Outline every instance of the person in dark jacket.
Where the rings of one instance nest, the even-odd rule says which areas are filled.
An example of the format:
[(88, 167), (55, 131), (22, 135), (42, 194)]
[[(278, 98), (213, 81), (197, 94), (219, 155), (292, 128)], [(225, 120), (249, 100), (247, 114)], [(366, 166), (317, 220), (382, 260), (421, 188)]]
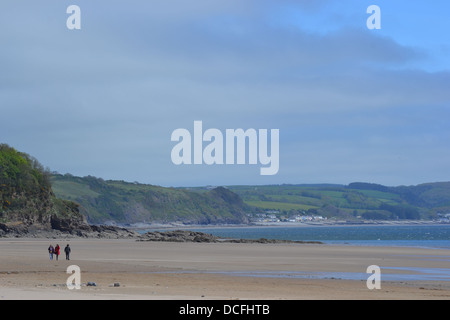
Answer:
[(66, 260), (70, 260), (70, 257), (71, 249), (68, 243), (67, 245), (64, 250), (64, 251), (66, 255)]
[(53, 260), (54, 248), (50, 243), (50, 245), (48, 249), (50, 260)]

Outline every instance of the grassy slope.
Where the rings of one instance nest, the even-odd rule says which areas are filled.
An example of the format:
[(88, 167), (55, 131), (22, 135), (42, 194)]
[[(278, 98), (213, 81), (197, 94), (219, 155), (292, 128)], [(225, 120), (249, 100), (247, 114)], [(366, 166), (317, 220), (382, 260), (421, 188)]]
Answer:
[(223, 188), (200, 193), (187, 190), (132, 183), (121, 181), (106, 181), (92, 177), (75, 177), (68, 175), (53, 175), (51, 179), (53, 189), (57, 197), (68, 200), (72, 200), (80, 204), (83, 212), (91, 223), (102, 223), (108, 221), (114, 221), (120, 223), (155, 222), (164, 222), (179, 221), (187, 223), (241, 223), (246, 222), (245, 212), (249, 209), (238, 196)]
[(176, 221), (204, 223), (225, 222), (242, 222), (244, 213), (277, 210), (280, 216), (288, 216), (298, 214), (317, 214), (329, 217), (352, 219), (359, 217), (370, 219), (414, 219), (435, 217), (437, 212), (450, 213), (450, 183), (434, 183), (405, 187), (388, 187), (372, 184), (358, 183), (347, 185), (282, 185), (250, 186), (231, 186), (227, 188), (241, 197), (245, 204), (253, 208), (244, 207), (237, 199), (231, 202), (215, 198), (207, 188), (170, 188), (119, 181), (106, 181), (91, 177), (82, 178), (57, 175), (52, 177), (53, 190), (59, 198), (79, 202), (91, 222), (100, 222), (110, 220), (122, 223), (131, 222)]
[(307, 213), (321, 214), (328, 217), (353, 218), (357, 217), (387, 219), (428, 218), (433, 217), (439, 212), (450, 212), (450, 183), (431, 183), (417, 186), (403, 187), (387, 187), (370, 184), (330, 185), (284, 185), (262, 186), (231, 186), (230, 189), (241, 196), (246, 203), (262, 210), (279, 210), (281, 215), (289, 215)]

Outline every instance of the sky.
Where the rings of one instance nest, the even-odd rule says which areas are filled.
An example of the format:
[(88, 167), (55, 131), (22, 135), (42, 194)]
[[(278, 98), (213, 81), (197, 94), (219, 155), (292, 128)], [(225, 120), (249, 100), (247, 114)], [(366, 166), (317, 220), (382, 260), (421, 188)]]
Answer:
[[(165, 186), (233, 185), (370, 182), (393, 186), (450, 180), (450, 18), (450, 2), (443, 0), (426, 1), (384, 0), (169, 0), (165, 1), (109, 0), (3, 0), (0, 4), (0, 141), (33, 156), (52, 171)], [(261, 164), (174, 165), (170, 153), (177, 143), (170, 139), (173, 131), (181, 127), (194, 134), (194, 121), (202, 121), (203, 129), (217, 129), (225, 135), (226, 129), (279, 129), (279, 169), (276, 175), (260, 175)], [(65, 22), (72, 16), (65, 11), (73, 3), (81, 9), (81, 29), (69, 30)], [(372, 4), (380, 8), (381, 29), (368, 29), (366, 21), (371, 15), (366, 9)]]

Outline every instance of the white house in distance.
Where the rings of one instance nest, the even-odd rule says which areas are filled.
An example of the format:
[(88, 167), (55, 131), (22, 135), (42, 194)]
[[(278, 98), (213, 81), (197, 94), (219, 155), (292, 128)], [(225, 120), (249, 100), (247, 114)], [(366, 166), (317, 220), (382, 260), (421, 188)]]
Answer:
[(292, 222), (297, 222), (297, 223), (301, 222), (305, 222), (320, 221), (326, 220), (327, 219), (323, 217), (318, 215), (297, 215), (292, 217), (287, 221)]

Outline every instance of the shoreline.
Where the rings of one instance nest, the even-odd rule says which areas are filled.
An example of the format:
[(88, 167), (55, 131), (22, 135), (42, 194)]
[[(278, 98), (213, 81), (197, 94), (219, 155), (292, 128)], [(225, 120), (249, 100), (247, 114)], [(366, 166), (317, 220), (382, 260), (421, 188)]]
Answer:
[(392, 221), (388, 220), (381, 220), (379, 221), (366, 221), (358, 222), (338, 221), (316, 222), (271, 222), (261, 223), (239, 224), (212, 224), (208, 225), (200, 224), (185, 224), (171, 223), (165, 224), (161, 223), (132, 225), (116, 225), (119, 227), (126, 228), (132, 230), (153, 230), (176, 229), (182, 230), (195, 228), (196, 229), (232, 228), (249, 228), (272, 227), (316, 227), (328, 226), (332, 227), (353, 226), (417, 226), (441, 226), (450, 225), (450, 223), (440, 222), (435, 221), (417, 220)]
[[(404, 238), (400, 237), (393, 238), (383, 236), (383, 227), (391, 228), (387, 230), (398, 230), (394, 228), (410, 227), (417, 228), (416, 231), (422, 227), (438, 227), (450, 230), (450, 225), (429, 223), (421, 224), (414, 224), (402, 222), (401, 224), (390, 224), (344, 225), (334, 225), (330, 226), (326, 225), (297, 224), (291, 223), (287, 225), (283, 224), (269, 225), (214, 225), (201, 226), (195, 225), (182, 227), (176, 226), (166, 226), (162, 228), (145, 228), (135, 231), (144, 235), (147, 233), (168, 233), (178, 231), (183, 232), (201, 232), (214, 237), (223, 238), (224, 241), (228, 240), (262, 242), (276, 241), (281, 242), (306, 243), (310, 242), (334, 245), (371, 246), (406, 247), (450, 249), (450, 240), (441, 236), (436, 239), (431, 237), (415, 239), (406, 234)], [(351, 238), (340, 237), (339, 228), (357, 228), (352, 230), (360, 229), (362, 233), (361, 237)], [(364, 228), (377, 228), (372, 230), (368, 233), (368, 237), (365, 236)], [(329, 229), (322, 229), (317, 235), (313, 228), (331, 228)], [(302, 234), (302, 228), (309, 228), (307, 232)], [(295, 233), (289, 233), (290, 228), (295, 229)], [(277, 229), (274, 233), (269, 230)], [(299, 233), (298, 238), (294, 235)], [(285, 230), (287, 234), (283, 236)], [(309, 237), (304, 235), (309, 233)]]
[[(323, 235), (316, 238), (312, 237), (296, 238), (288, 237), (281, 237), (277, 235), (266, 234), (262, 229), (281, 228), (281, 230), (292, 228), (310, 228), (309, 233), (315, 228), (326, 227), (334, 228), (355, 227), (359, 228), (382, 227), (419, 227), (423, 226), (434, 227), (444, 227), (443, 232), (450, 231), (446, 227), (450, 228), (450, 224), (443, 223), (402, 221), (389, 224), (379, 221), (375, 224), (359, 224), (339, 223), (335, 224), (311, 223), (285, 223), (258, 225), (236, 224), (197, 225), (155, 224), (150, 228), (146, 226), (133, 227), (127, 226), (114, 226), (108, 225), (99, 227), (92, 225), (100, 230), (96, 233), (86, 234), (81, 235), (76, 232), (61, 232), (57, 230), (37, 230), (28, 233), (0, 235), (0, 239), (19, 239), (23, 238), (46, 239), (129, 239), (137, 241), (158, 242), (195, 242), (246, 243), (260, 243), (264, 244), (273, 243), (314, 244), (323, 244), (335, 246), (357, 246), (378, 247), (382, 246), (389, 247), (431, 249), (450, 249), (450, 239), (442, 238), (435, 239), (428, 237), (416, 240), (408, 236), (404, 238), (375, 238), (371, 237), (365, 238), (344, 239), (331, 237), (323, 239)], [(238, 229), (253, 229), (259, 231), (247, 237)], [(235, 229), (229, 235), (225, 229)], [(213, 230), (223, 230), (216, 234)], [(331, 231), (329, 228), (326, 234)]]

